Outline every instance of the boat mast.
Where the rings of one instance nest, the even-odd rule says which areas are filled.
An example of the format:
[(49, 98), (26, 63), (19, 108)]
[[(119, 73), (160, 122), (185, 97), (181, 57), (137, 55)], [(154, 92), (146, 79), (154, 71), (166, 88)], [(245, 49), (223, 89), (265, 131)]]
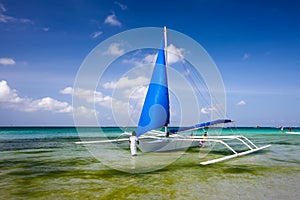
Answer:
[[(168, 69), (167, 54), (167, 29), (165, 25), (164, 28), (164, 48), (165, 60), (165, 64), (166, 70)], [(168, 126), (167, 124), (164, 128), (164, 131), (167, 136), (168, 130)]]
[(165, 58), (165, 62), (166, 68), (168, 68), (167, 55), (167, 29), (165, 25), (164, 28), (164, 48)]

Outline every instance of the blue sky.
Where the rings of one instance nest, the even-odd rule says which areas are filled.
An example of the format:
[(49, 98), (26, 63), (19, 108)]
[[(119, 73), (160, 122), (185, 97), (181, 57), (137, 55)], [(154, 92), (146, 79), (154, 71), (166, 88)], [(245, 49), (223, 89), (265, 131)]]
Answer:
[(203, 46), (210, 55), (218, 67), (223, 79), (226, 90), (227, 100), (227, 115), (237, 121), (237, 126), (300, 126), (300, 88), (300, 55), (300, 3), (296, 1), (263, 1), (204, 0), (194, 1), (91, 1), (69, 0), (61, 1), (51, 0), (36, 1), (0, 0), (0, 126), (36, 125), (40, 126), (57, 125), (73, 125), (72, 106), (72, 87), (81, 64), (92, 49), (108, 38), (123, 31), (143, 27), (167, 27), (187, 35)]

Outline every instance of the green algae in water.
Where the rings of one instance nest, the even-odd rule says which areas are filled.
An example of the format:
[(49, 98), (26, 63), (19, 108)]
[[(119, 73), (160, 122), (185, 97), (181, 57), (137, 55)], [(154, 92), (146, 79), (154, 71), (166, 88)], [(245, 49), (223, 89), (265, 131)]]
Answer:
[[(252, 154), (226, 162), (205, 166), (199, 165), (200, 159), (198, 149), (191, 149), (175, 162), (164, 168), (156, 171), (140, 174), (130, 174), (111, 169), (103, 165), (96, 159), (81, 145), (74, 145), (77, 134), (73, 129), (45, 129), (33, 129), (34, 134), (30, 135), (30, 129), (26, 129), (26, 133), (22, 133), (22, 129), (15, 130), (12, 137), (7, 133), (1, 137), (0, 146), (1, 150), (0, 155), (0, 199), (300, 199), (298, 188), (300, 184), (300, 159), (299, 155), (300, 147), (300, 136), (285, 136), (277, 130), (256, 129), (246, 135), (261, 145), (272, 143), (272, 147), (260, 153)], [(221, 156), (225, 153), (220, 148), (210, 152), (209, 156)], [(3, 144), (3, 140), (8, 143)], [(38, 144), (36, 143), (38, 137)]]

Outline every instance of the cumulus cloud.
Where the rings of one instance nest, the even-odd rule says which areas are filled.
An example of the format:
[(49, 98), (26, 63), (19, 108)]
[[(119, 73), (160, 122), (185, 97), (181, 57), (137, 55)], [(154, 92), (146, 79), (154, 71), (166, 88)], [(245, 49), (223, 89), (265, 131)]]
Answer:
[(5, 80), (1, 80), (3, 81), (0, 81), (0, 102), (14, 102), (19, 101), (19, 96), (18, 98), (17, 91), (15, 90), (10, 88)]
[(60, 90), (60, 93), (63, 94), (73, 94), (73, 88), (71, 87), (67, 87), (62, 90)]
[(72, 111), (72, 107), (66, 102), (62, 102), (54, 99), (50, 97), (45, 97), (45, 98), (34, 100), (29, 101), (28, 107), (23, 110), (26, 111), (31, 112), (40, 110), (49, 111), (60, 113), (68, 113)]
[(0, 58), (0, 65), (15, 65), (16, 63), (14, 59), (10, 58)]
[(101, 106), (108, 107), (108, 108), (111, 107), (112, 98), (109, 96), (103, 95), (103, 93), (102, 92), (85, 89), (80, 88), (76, 88), (75, 90), (71, 87), (67, 87), (60, 91), (60, 93), (64, 94), (68, 94), (76, 96), (76, 98), (78, 98), (82, 99), (88, 103), (95, 103)]
[(99, 112), (98, 112), (94, 109), (89, 109), (83, 106), (80, 106), (76, 108), (73, 108), (73, 112), (76, 113), (77, 116), (82, 116), (86, 119), (90, 119), (95, 117), (95, 116), (99, 114)]
[(123, 49), (122, 48), (122, 44), (118, 43), (113, 43), (108, 47), (107, 51), (104, 52), (104, 55), (109, 55), (120, 56), (124, 54), (125, 50)]
[(243, 100), (240, 101), (235, 105), (240, 106), (246, 105), (246, 102)]
[[(128, 119), (128, 109), (129, 105), (128, 101), (113, 97), (108, 95), (104, 95), (103, 93), (99, 91), (89, 90), (90, 89), (77, 88), (75, 89), (70, 87), (66, 87), (66, 88), (60, 91), (60, 93), (73, 95), (73, 99), (75, 97), (76, 101), (80, 102), (80, 106), (79, 107), (75, 107), (73, 108), (73, 112), (77, 115), (84, 116), (85, 118), (94, 116), (99, 114), (101, 112), (97, 110), (99, 109), (107, 109), (114, 111), (113, 112), (118, 114), (118, 116), (126, 116)], [(90, 109), (90, 107), (94, 108), (94, 105), (96, 105), (97, 111), (96, 109)], [(99, 117), (103, 117), (103, 114)], [(78, 105), (74, 105), (72, 106), (76, 106)], [(101, 106), (99, 108), (97, 106)]]
[[(168, 64), (173, 64), (179, 62), (183, 62), (184, 60), (184, 56), (185, 50), (182, 48), (177, 48), (175, 45), (171, 44), (167, 47), (167, 56)], [(155, 62), (158, 53), (154, 53), (156, 54), (148, 54), (144, 55), (144, 57), (140, 59), (133, 58), (129, 59), (125, 59), (124, 58), (123, 63), (129, 64), (128, 63), (134, 64), (136, 66), (140, 66), (153, 63)]]
[(142, 58), (138, 59), (138, 58), (133, 57), (129, 59), (124, 59), (123, 58), (122, 63), (127, 64), (131, 64), (137, 67), (140, 66), (147, 65), (155, 62), (155, 60), (157, 56), (157, 54), (148, 54), (146, 55)]
[(145, 56), (142, 61), (144, 64), (148, 64), (154, 62), (155, 58), (156, 60), (157, 54), (153, 55), (149, 54)]
[(105, 21), (103, 22), (106, 24), (108, 24), (112, 26), (116, 26), (120, 27), (122, 26), (121, 22), (117, 19), (116, 15), (114, 13), (106, 17)]
[(15, 89), (11, 89), (8, 84), (7, 81), (3, 80), (1, 81), (0, 82), (0, 106), (6, 108), (14, 109), (14, 110), (26, 112), (43, 111), (50, 111), (56, 113), (68, 113), (72, 111), (72, 106), (70, 105), (66, 102), (62, 102), (54, 99), (50, 97), (46, 97), (41, 99), (37, 99), (35, 100), (25, 97), (20, 97)]
[[(90, 104), (95, 102), (105, 107), (109, 107), (111, 103), (111, 102), (107, 97), (103, 96), (101, 92), (97, 92), (95, 91), (82, 89), (80, 88), (75, 90), (71, 87), (67, 87), (59, 91), (61, 94), (72, 95), (76, 96), (76, 98), (82, 99), (88, 103), (87, 106), (91, 105)], [(86, 106), (80, 106), (78, 107), (73, 107), (73, 113), (76, 113), (77, 116), (82, 116), (85, 118), (92, 118), (99, 114), (99, 113), (97, 110), (85, 107)]]
[(167, 55), (168, 63), (171, 64), (181, 61), (185, 60), (184, 59), (184, 49), (182, 48), (177, 48), (175, 45), (171, 44), (167, 47), (167, 51), (168, 53)]
[(145, 77), (141, 76), (139, 76), (135, 78), (130, 78), (126, 76), (125, 76), (123, 77), (122, 77), (118, 80), (104, 83), (102, 86), (105, 89), (112, 89), (118, 92), (118, 98), (122, 99), (132, 99), (137, 103), (141, 102), (142, 103), (145, 97), (147, 89), (146, 83), (149, 83), (149, 79)]
[(146, 95), (147, 89), (148, 91), (148, 86), (139, 86), (141, 87), (136, 87), (136, 88), (133, 93), (132, 91), (131, 94), (128, 95), (128, 96), (130, 95), (130, 98), (134, 99), (136, 101), (142, 105), (144, 101), (144, 99)]
[(129, 79), (129, 77), (123, 77), (116, 81), (108, 82), (103, 84), (103, 87), (106, 89), (112, 89), (119, 88), (117, 89), (128, 88), (128, 87), (131, 88), (136, 87), (145, 84), (149, 80), (144, 77), (138, 77), (134, 79)]

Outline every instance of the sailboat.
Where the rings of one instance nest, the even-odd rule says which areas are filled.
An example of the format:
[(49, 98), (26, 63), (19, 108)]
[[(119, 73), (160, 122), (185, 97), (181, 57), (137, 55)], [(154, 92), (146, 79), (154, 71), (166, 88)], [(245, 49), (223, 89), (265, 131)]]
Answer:
[[(218, 119), (211, 121), (198, 124), (193, 126), (181, 128), (174, 130), (169, 130), (170, 118), (170, 104), (168, 84), (168, 78), (167, 71), (168, 67), (167, 56), (167, 30), (164, 26), (162, 47), (158, 51), (156, 60), (152, 75), (144, 101), (138, 124), (136, 131), (136, 135), (139, 140), (138, 148), (143, 152), (163, 152), (183, 150), (193, 147), (199, 146), (199, 143), (204, 140), (210, 142), (221, 143), (233, 153), (230, 155), (199, 163), (203, 165), (215, 163), (230, 159), (236, 157), (248, 154), (267, 148), (272, 145), (268, 145), (261, 147), (257, 146), (247, 138), (243, 136), (202, 136), (182, 134), (187, 132), (227, 123), (234, 122), (230, 119)], [(233, 150), (235, 149), (223, 140), (237, 140), (247, 148), (247, 150), (240, 152)], [(75, 142), (78, 144), (89, 144), (111, 142), (117, 142), (128, 141), (128, 138), (123, 138), (122, 137), (112, 140), (89, 141)], [(128, 135), (126, 136), (131, 136), (131, 132), (124, 132), (121, 136)]]

